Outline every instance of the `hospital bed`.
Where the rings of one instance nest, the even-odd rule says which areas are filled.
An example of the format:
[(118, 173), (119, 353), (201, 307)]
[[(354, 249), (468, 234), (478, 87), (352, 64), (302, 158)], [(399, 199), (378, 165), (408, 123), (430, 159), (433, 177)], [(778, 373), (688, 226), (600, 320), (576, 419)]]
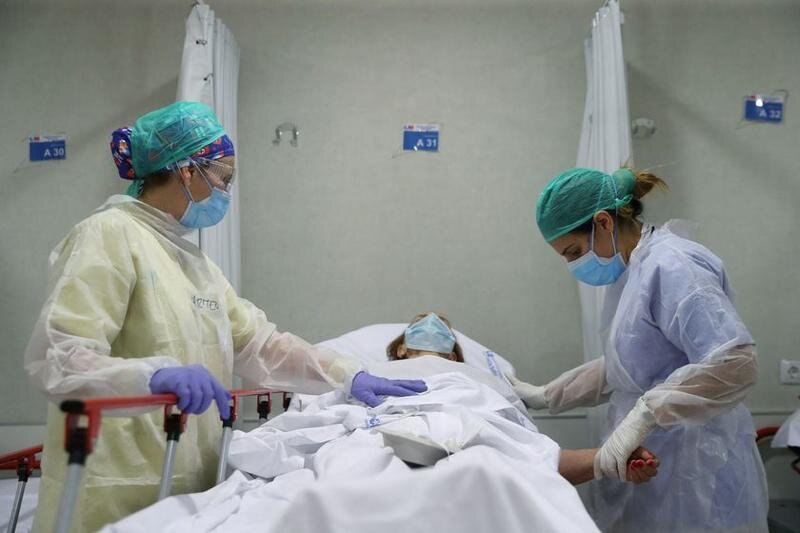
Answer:
[[(169, 394), (134, 398), (99, 398), (78, 402), (65, 402), (62, 408), (67, 414), (65, 445), (70, 454), (70, 468), (60, 512), (60, 531), (66, 531), (83, 464), (91, 452), (97, 434), (104, 410), (159, 405), (164, 406), (165, 432), (168, 444), (165, 454), (162, 483), (159, 493), (159, 500), (169, 495), (171, 466), (185, 416), (174, 413), (175, 397)], [(0, 497), (7, 503), (13, 499), (13, 505), (4, 506), (3, 510), (11, 508), (11, 520), (3, 528), (12, 533), (17, 524), (19, 531), (27, 530), (31, 524), (36, 501), (37, 479), (29, 476), (39, 467), (40, 446), (0, 456), (0, 469), (17, 470), (17, 481), (7, 480), (0, 485)], [(365, 365), (386, 360), (385, 346), (404, 331), (406, 324), (380, 324), (362, 328), (321, 344), (362, 361)], [(239, 414), (242, 397), (255, 396), (259, 420), (266, 420), (271, 412), (273, 394), (283, 395), (284, 410), (288, 408), (293, 396), (281, 392), (262, 389), (243, 389), (233, 391), (231, 420), (222, 422), (224, 428), (220, 447), (223, 451), (217, 471), (217, 482), (222, 481), (226, 473), (227, 448), (230, 443), (231, 429)], [(507, 360), (457, 331), (457, 339), (462, 348), (466, 364), (486, 371), (500, 378), (515, 370)], [(294, 403), (299, 403), (304, 395), (294, 395)]]
[[(104, 410), (157, 405), (164, 406), (165, 431), (168, 444), (165, 455), (162, 483), (159, 493), (159, 500), (169, 495), (171, 465), (185, 416), (173, 413), (175, 399), (173, 395), (157, 395), (137, 398), (97, 398), (80, 402), (65, 402), (62, 408), (67, 414), (65, 445), (70, 453), (70, 474), (66, 483), (61, 512), (60, 531), (66, 531), (83, 464), (90, 454), (97, 434)], [(37, 495), (38, 479), (30, 475), (40, 467), (39, 456), (43, 447), (36, 446), (0, 456), (0, 470), (17, 471), (17, 480), (8, 479), (0, 481), (0, 510), (11, 509), (10, 520), (4, 524), (0, 518), (0, 529), (10, 532), (30, 530)], [(362, 328), (321, 344), (362, 361), (365, 365), (386, 360), (385, 346), (404, 331), (406, 324), (380, 324)], [(224, 428), (220, 447), (223, 451), (217, 471), (217, 482), (223, 481), (226, 471), (227, 448), (230, 443), (231, 429), (239, 414), (242, 397), (255, 396), (259, 421), (266, 421), (272, 409), (273, 394), (283, 395), (283, 406), (286, 411), (293, 395), (262, 389), (243, 389), (233, 391), (231, 420), (222, 422)], [(457, 331), (457, 339), (462, 348), (466, 364), (486, 371), (500, 378), (514, 370), (509, 361)], [(778, 428), (766, 428), (759, 432), (759, 438), (764, 439), (775, 434)], [(294, 403), (299, 403), (304, 395), (294, 395)]]
[[(159, 405), (164, 407), (165, 432), (168, 443), (165, 454), (162, 482), (159, 492), (159, 501), (169, 495), (171, 470), (177, 442), (186, 416), (174, 413), (175, 397), (169, 394), (134, 398), (98, 398), (81, 401), (64, 402), (62, 409), (66, 414), (65, 446), (69, 454), (70, 464), (59, 514), (59, 531), (67, 531), (84, 464), (92, 450), (104, 410)], [(385, 348), (391, 340), (402, 334), (407, 324), (380, 324), (366, 327), (320, 344), (360, 360), (368, 369), (373, 363), (386, 362)], [(501, 380), (506, 380), (505, 375), (515, 372), (513, 367), (505, 358), (457, 331), (456, 336), (463, 353), (466, 365), (483, 370)], [(232, 426), (239, 411), (240, 399), (246, 396), (256, 396), (259, 418), (265, 421), (270, 411), (272, 396), (277, 392), (260, 389), (234, 390), (231, 420), (222, 422), (224, 429), (220, 445), (221, 457), (217, 472), (217, 482), (222, 482), (226, 474), (227, 449), (230, 444)], [(572, 505), (576, 514), (585, 514), (585, 510), (577, 497)], [(304, 395), (294, 395), (294, 403), (301, 403)], [(284, 393), (284, 408), (288, 405), (290, 397)], [(29, 455), (24, 456), (30, 466), (34, 464)], [(14, 513), (19, 512), (21, 506), (17, 500)], [(13, 524), (9, 523), (9, 531), (13, 531)]]
[[(0, 482), (0, 500), (3, 504), (0, 509), (12, 508), (5, 530), (10, 533), (14, 532), (21, 514), (24, 518), (27, 526), (32, 517), (38, 490), (38, 478), (31, 479), (31, 475), (40, 468), (40, 455), (42, 451), (42, 444), (6, 454), (0, 456), (0, 470), (15, 471), (17, 479), (16, 483), (11, 479)], [(24, 500), (25, 493), (29, 483), (32, 485), (34, 496)]]
[[(797, 457), (789, 465), (796, 474), (800, 474), (800, 409), (798, 409), (779, 426), (771, 426), (758, 429), (756, 441), (760, 444), (765, 444), (759, 448), (765, 465), (773, 453), (778, 452), (783, 448), (787, 449)], [(800, 501), (796, 494), (787, 499), (785, 494), (781, 497), (775, 498), (772, 494), (769, 504), (768, 523), (771, 532), (780, 533), (793, 533), (800, 532)]]
[[(185, 426), (187, 414), (173, 412), (178, 399), (173, 393), (146, 396), (102, 398), (63, 401), (60, 408), (65, 414), (65, 449), (68, 454), (68, 469), (61, 500), (56, 531), (66, 533), (69, 529), (77, 495), (86, 461), (92, 452), (99, 433), (103, 412), (144, 407), (164, 406), (164, 427), (167, 443), (158, 498), (160, 500), (170, 495), (171, 477), (178, 441)], [(5, 525), (6, 533), (14, 533), (19, 525), (26, 530), (30, 530), (38, 489), (38, 479), (30, 476), (41, 467), (40, 457), (42, 445), (32, 447), (0, 456), (0, 470), (16, 470), (17, 482), (5, 479), (0, 488), (0, 498), (4, 501), (8, 500), (12, 490), (14, 494), (8, 521)], [(291, 401), (291, 394), (284, 392), (265, 389), (238, 389), (231, 391), (231, 417), (221, 421), (223, 429), (220, 445), (220, 458), (217, 470), (217, 484), (223, 480), (227, 469), (227, 453), (233, 426), (237, 419), (242, 398), (255, 396), (259, 420), (267, 420), (272, 410), (274, 395), (282, 395), (285, 410)], [(26, 497), (26, 491), (29, 487), (34, 491)], [(21, 515), (25, 519), (21, 525), (19, 520)]]
[[(84, 464), (91, 453), (98, 434), (104, 411), (159, 405), (164, 407), (164, 428), (167, 441), (159, 500), (169, 495), (171, 471), (177, 443), (187, 415), (173, 414), (176, 398), (170, 394), (138, 397), (120, 398), (96, 398), (80, 401), (65, 401), (60, 408), (66, 413), (65, 446), (69, 456), (69, 467), (59, 514), (60, 518), (58, 531), (67, 531)], [(39, 456), (43, 448), (38, 446), (0, 456), (0, 469), (18, 471), (17, 480), (9, 479), (0, 480), (0, 502), (8, 503), (2, 509), (10, 509), (9, 520), (5, 524), (0, 518), (0, 527), (8, 532), (30, 530), (38, 494), (38, 478), (30, 476), (40, 468)], [(403, 333), (406, 323), (369, 325), (320, 344), (357, 359), (365, 364), (386, 360), (385, 349), (389, 342)], [(272, 396), (282, 395), (284, 411), (288, 408), (292, 394), (262, 389), (233, 390), (231, 420), (221, 422), (224, 428), (219, 450), (226, 450), (230, 442), (232, 426), (238, 415), (241, 398), (255, 395), (259, 421), (267, 420), (272, 408)], [(514, 368), (507, 360), (460, 332), (456, 332), (457, 340), (461, 346), (466, 364), (482, 369), (498, 377), (514, 372)], [(222, 481), (226, 470), (226, 453), (222, 453), (216, 482)], [(295, 395), (299, 401), (302, 395)]]

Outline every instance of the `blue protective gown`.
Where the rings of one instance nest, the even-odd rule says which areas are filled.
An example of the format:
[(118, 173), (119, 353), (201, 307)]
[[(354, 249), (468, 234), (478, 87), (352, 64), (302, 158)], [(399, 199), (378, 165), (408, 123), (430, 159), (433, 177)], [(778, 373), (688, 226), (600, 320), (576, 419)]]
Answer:
[(694, 531), (766, 531), (767, 495), (764, 469), (756, 447), (754, 424), (748, 411), (740, 402), (717, 409), (704, 405), (703, 399), (683, 391), (691, 388), (684, 385), (672, 388), (669, 383), (709, 377), (704, 374), (733, 347), (755, 344), (732, 303), (732, 292), (722, 261), (704, 246), (673, 233), (667, 226), (660, 228), (646, 227), (631, 260), (618, 301), (614, 300), (613, 320), (604, 335), (607, 383), (613, 389), (604, 434), (605, 440), (642, 395), (660, 423), (642, 444), (660, 457), (659, 476), (639, 486), (604, 478), (593, 494), (596, 522), (603, 531), (689, 532)]

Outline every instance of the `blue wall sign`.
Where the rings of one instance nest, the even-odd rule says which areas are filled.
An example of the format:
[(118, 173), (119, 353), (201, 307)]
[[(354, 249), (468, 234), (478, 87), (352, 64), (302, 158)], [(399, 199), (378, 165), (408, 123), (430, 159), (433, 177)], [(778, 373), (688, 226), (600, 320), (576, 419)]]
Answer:
[(753, 94), (745, 97), (744, 108), (744, 119), (750, 121), (781, 123), (783, 119), (784, 101), (784, 96)]
[(406, 124), (403, 129), (403, 150), (410, 151), (417, 151), (438, 152), (439, 142), (440, 124)]
[(37, 136), (29, 137), (29, 157), (30, 161), (34, 161), (57, 160), (66, 158), (66, 136), (60, 135), (58, 136)]

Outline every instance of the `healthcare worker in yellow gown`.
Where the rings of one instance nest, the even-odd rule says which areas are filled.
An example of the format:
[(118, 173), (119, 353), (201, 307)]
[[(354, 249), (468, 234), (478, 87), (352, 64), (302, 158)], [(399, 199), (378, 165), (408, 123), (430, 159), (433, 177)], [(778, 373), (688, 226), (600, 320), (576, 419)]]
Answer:
[[(172, 493), (202, 491), (213, 486), (221, 427), (220, 416), (228, 417), (228, 393), (234, 373), (265, 387), (308, 393), (321, 393), (338, 388), (371, 405), (378, 404), (380, 395), (409, 395), (426, 390), (424, 382), (389, 380), (366, 374), (357, 363), (330, 350), (310, 345), (295, 335), (278, 331), (261, 310), (236, 294), (217, 266), (197, 247), (182, 237), (191, 229), (210, 226), (222, 220), (229, 202), (228, 190), (235, 175), (234, 146), (210, 109), (198, 102), (178, 102), (140, 117), (132, 128), (121, 128), (112, 134), (111, 151), (120, 176), (133, 181), (127, 196), (113, 196), (92, 215), (75, 226), (51, 254), (48, 295), (25, 355), (25, 366), (33, 383), (54, 402), (68, 398), (175, 392), (180, 409), (191, 414), (177, 450)], [(93, 531), (155, 502), (166, 444), (161, 409), (133, 417), (104, 417), (95, 449), (88, 459), (71, 531)], [(50, 532), (54, 526), (67, 463), (63, 445), (63, 416), (55, 403), (49, 404), (41, 492), (33, 529)]]

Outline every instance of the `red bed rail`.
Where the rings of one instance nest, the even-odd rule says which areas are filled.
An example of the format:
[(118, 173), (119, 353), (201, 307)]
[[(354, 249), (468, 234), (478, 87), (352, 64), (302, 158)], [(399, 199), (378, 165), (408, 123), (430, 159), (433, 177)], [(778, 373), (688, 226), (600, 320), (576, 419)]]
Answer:
[[(94, 443), (99, 434), (103, 411), (126, 409), (164, 405), (165, 431), (169, 432), (168, 425), (179, 424), (179, 432), (183, 431), (187, 415), (183, 413), (177, 414), (172, 412), (178, 400), (176, 394), (156, 394), (156, 395), (121, 397), (101, 397), (78, 400), (68, 400), (61, 403), (61, 410), (66, 413), (65, 430), (65, 446), (68, 452), (78, 446), (77, 442), (70, 443), (70, 439), (81, 438), (84, 449), (87, 454), (92, 452)], [(287, 392), (255, 388), (253, 389), (239, 389), (231, 390), (231, 416), (228, 421), (222, 420), (226, 425), (231, 425), (237, 419), (239, 406), (243, 397), (256, 396), (259, 418), (266, 419), (271, 411), (272, 405), (272, 394), (282, 394), (284, 409), (288, 406), (291, 396)]]
[(28, 475), (34, 470), (39, 470), (41, 465), (39, 457), (36, 456), (42, 452), (43, 447), (42, 444), (35, 446), (9, 453), (0, 455), (0, 470), (14, 470), (19, 471), (23, 467)]
[[(100, 398), (90, 398), (82, 400), (68, 400), (61, 403), (61, 410), (66, 414), (65, 427), (65, 449), (68, 455), (68, 467), (58, 514), (56, 533), (67, 533), (70, 526), (85, 463), (88, 455), (92, 453), (94, 444), (99, 434), (103, 411), (155, 406), (164, 406), (164, 427), (167, 443), (158, 498), (160, 500), (170, 495), (172, 471), (179, 438), (184, 431), (187, 413), (173, 413), (178, 397), (171, 393), (145, 396)], [(229, 419), (220, 419), (222, 426), (222, 435), (220, 445), (220, 457), (217, 474), (217, 483), (221, 483), (225, 478), (227, 467), (227, 455), (232, 433), (232, 426), (237, 417), (241, 397), (256, 396), (258, 408), (259, 418), (266, 419), (271, 409), (272, 401), (272, 394), (283, 394), (284, 407), (288, 406), (290, 397), (288, 393), (266, 389), (232, 389), (230, 403), (231, 409)]]
[(779, 426), (767, 426), (769, 427), (764, 427), (757, 430), (756, 437), (756, 442), (766, 438), (771, 437), (775, 435), (779, 429)]
[[(178, 440), (184, 429), (187, 414), (173, 412), (177, 402), (177, 396), (173, 394), (124, 397), (103, 397), (63, 401), (60, 408), (65, 414), (65, 438), (64, 445), (69, 457), (67, 479), (65, 480), (56, 528), (56, 532), (66, 532), (69, 528), (83, 469), (87, 456), (92, 453), (94, 444), (99, 435), (103, 412), (116, 410), (156, 406), (164, 406), (164, 427), (168, 443), (162, 479), (162, 485), (159, 491), (159, 499), (169, 495), (172, 464)], [(232, 389), (230, 402), (231, 410), (229, 419), (220, 419), (223, 431), (217, 481), (221, 482), (225, 474), (227, 461), (227, 447), (230, 441), (232, 426), (237, 418), (242, 397), (256, 396), (258, 419), (266, 420), (272, 410), (272, 394), (283, 394), (283, 408), (287, 409), (291, 399), (290, 393), (266, 389)], [(27, 480), (33, 471), (42, 467), (38, 456), (43, 450), (42, 444), (21, 450), (0, 455), (0, 470), (17, 470), (19, 484), (9, 524), (9, 532), (15, 529)]]

